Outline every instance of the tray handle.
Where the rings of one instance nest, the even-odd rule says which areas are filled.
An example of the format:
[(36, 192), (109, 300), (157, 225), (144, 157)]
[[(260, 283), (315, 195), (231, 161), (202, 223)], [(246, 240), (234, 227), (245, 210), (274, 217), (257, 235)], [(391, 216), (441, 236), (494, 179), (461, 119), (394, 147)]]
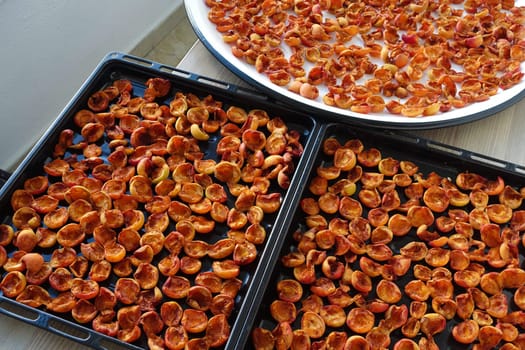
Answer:
[(241, 87), (236, 85), (196, 74), (167, 65), (161, 64), (144, 58), (118, 52), (112, 52), (107, 55), (108, 58), (118, 59), (122, 59), (131, 63), (140, 65), (157, 70), (160, 72), (168, 73), (174, 75), (219, 88), (231, 93), (243, 95), (259, 99), (263, 101), (270, 101), (267, 95), (261, 93), (255, 89)]
[(447, 153), (457, 156), (465, 158), (477, 163), (482, 163), (487, 166), (494, 168), (525, 174), (525, 168), (518, 165), (491, 157), (478, 153), (458, 148), (448, 145), (428, 140), (422, 140), (423, 144), (428, 148)]
[(256, 90), (221, 81), (211, 78), (188, 72), (177, 68), (162, 65), (157, 68), (161, 71), (165, 72), (185, 78), (221, 89), (233, 94), (246, 96), (257, 99), (263, 101), (267, 101), (271, 100), (267, 96)]
[(481, 163), (492, 168), (525, 174), (525, 167), (512, 163), (478, 153), (470, 151), (453, 146), (438, 142), (412, 135), (403, 132), (399, 132), (388, 130), (385, 133), (398, 139), (401, 139), (406, 142), (417, 144), (432, 150), (443, 153), (446, 153), (455, 157), (469, 160), (477, 163)]
[(24, 307), (24, 306), (13, 303), (4, 299), (0, 299), (0, 313), (16, 319), (23, 322), (39, 327), (46, 327), (47, 323), (47, 316), (33, 309)]
[(8, 316), (28, 324), (47, 330), (76, 342), (78, 342), (89, 346), (93, 346), (92, 336), (89, 332), (79, 329), (79, 327), (68, 322), (44, 313), (39, 310), (28, 307), (22, 304), (12, 302), (4, 299), (0, 301), (0, 313), (4, 314)]
[(38, 309), (33, 308), (5, 298), (0, 294), (0, 313), (20, 321), (40, 328), (63, 337), (80, 344), (85, 345), (98, 350), (128, 350), (132, 349), (137, 350), (144, 350), (143, 348), (127, 343), (123, 343), (117, 339), (111, 337), (107, 337), (92, 330), (60, 318), (53, 315), (42, 312)]
[(107, 337), (89, 329), (84, 329), (76, 324), (60, 318), (51, 317), (48, 321), (47, 327), (45, 329), (76, 342), (98, 350), (133, 350), (131, 349), (139, 350), (143, 350), (143, 349), (132, 344), (124, 343), (117, 339), (112, 337)]

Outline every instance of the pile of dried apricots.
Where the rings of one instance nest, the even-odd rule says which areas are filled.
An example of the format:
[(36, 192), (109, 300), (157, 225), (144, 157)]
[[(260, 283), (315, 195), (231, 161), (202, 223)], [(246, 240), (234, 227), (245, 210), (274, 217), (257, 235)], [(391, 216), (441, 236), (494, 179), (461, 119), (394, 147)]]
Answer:
[(90, 95), (86, 108), (75, 112), (71, 128), (60, 131), (53, 153), (44, 164), (39, 175), (28, 178), (11, 196), (12, 217), (10, 221), (0, 225), (0, 266), (2, 270), (0, 289), (5, 296), (30, 306), (68, 317), (97, 331), (125, 342), (146, 344), (151, 349), (195, 349), (222, 347), (228, 339), (240, 289), (246, 286), (241, 276), (243, 268), (256, 260), (260, 246), (265, 242), (269, 220), (279, 208), (297, 160), (303, 152), (300, 133), (289, 128), (282, 118), (269, 116), (264, 110), (227, 106), (210, 96), (200, 98), (193, 93), (174, 92), (175, 88), (169, 80), (157, 77), (148, 79), (143, 86), (126, 79), (116, 80)]
[(452, 178), (442, 176), (435, 172), (423, 175), (415, 162), (384, 156), (379, 148), (366, 148), (360, 139), (342, 140), (341, 136), (329, 136), (323, 140), (321, 156), (301, 200), (296, 226), (292, 226), (290, 240), (280, 257), (279, 273), (267, 303), (269, 307), (267, 321), (275, 326), (260, 325), (252, 330), (252, 343), (256, 349), (394, 349), (398, 350), (435, 349), (446, 347), (481, 349), (525, 349), (525, 271), (523, 267), (525, 212), (522, 205), (525, 188), (517, 189), (505, 183), (504, 178), (489, 179), (472, 172), (460, 172)]
[(271, 0), (259, 1), (237, 0), (204, 0), (209, 9), (208, 19), (231, 48), (233, 56), (256, 68), (256, 73), (266, 76), (273, 84), (328, 105), (363, 114), (384, 112), (409, 117), (434, 115), (489, 99), (503, 89), (507, 89), (519, 83), (524, 78), (520, 65), (525, 59), (525, 7), (515, 5), (515, 0), (400, 0), (379, 1), (375, 0)]

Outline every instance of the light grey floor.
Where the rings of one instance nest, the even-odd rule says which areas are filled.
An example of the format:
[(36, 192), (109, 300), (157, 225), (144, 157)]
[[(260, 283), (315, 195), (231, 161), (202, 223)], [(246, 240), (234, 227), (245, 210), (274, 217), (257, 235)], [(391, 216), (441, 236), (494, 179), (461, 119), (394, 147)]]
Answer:
[(159, 26), (158, 30), (151, 33), (143, 39), (131, 53), (159, 63), (171, 66), (176, 66), (195, 42), (197, 38), (186, 15), (184, 6), (180, 6), (164, 23)]

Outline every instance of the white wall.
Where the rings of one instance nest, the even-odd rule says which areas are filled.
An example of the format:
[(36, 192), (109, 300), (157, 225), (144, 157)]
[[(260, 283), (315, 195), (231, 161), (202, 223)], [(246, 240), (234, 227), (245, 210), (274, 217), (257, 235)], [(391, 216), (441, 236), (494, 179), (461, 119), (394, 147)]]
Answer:
[(99, 0), (79, 1), (57, 0), (0, 0), (0, 169), (12, 170), (58, 115), (103, 57), (110, 51), (129, 52), (148, 32), (155, 28), (178, 7), (182, 5), (182, 0), (155, 0), (151, 1), (131, 0)]

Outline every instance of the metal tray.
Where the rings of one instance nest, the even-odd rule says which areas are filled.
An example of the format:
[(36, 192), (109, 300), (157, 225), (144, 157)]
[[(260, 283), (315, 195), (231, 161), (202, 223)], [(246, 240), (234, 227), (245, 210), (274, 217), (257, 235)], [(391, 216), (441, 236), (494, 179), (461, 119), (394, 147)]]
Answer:
[[(11, 194), (18, 188), (23, 188), (24, 180), (39, 175), (45, 175), (42, 166), (50, 160), (61, 130), (68, 128), (75, 130), (78, 138), (78, 129), (73, 122), (73, 117), (78, 110), (85, 108), (88, 98), (95, 92), (104, 88), (117, 79), (129, 79), (133, 85), (133, 96), (143, 96), (146, 81), (150, 78), (160, 77), (170, 80), (173, 88), (161, 103), (169, 103), (176, 92), (192, 93), (202, 98), (211, 94), (216, 101), (224, 102), (224, 107), (233, 105), (249, 109), (262, 108), (272, 117), (281, 117), (290, 128), (297, 131), (304, 149), (303, 156), (294, 161), (296, 169), (305, 169), (308, 165), (308, 158), (315, 141), (315, 137), (319, 129), (318, 123), (308, 115), (287, 108), (261, 94), (156, 63), (143, 59), (120, 53), (110, 53), (105, 57), (58, 117), (3, 186), (0, 192), (0, 205), (3, 209), (0, 216), (0, 223), (10, 224), (13, 213), (10, 203)], [(116, 348), (145, 349), (147, 346), (144, 334), (136, 343), (130, 344), (94, 331), (90, 326), (77, 323), (69, 314), (53, 314), (42, 308), (32, 308), (6, 297), (0, 291), (0, 312), (10, 316), (97, 349)], [(235, 308), (229, 319), (233, 341), (241, 334), (248, 319), (254, 316), (244, 310), (251, 300), (247, 299), (248, 294), (266, 268), (265, 251), (272, 250), (277, 238), (276, 233), (287, 219), (286, 210), (294, 200), (295, 190), (302, 181), (302, 171), (295, 171), (296, 175), (291, 180), (290, 190), (282, 190), (282, 201), (280, 211), (266, 215), (261, 223), (267, 231), (266, 241), (258, 247), (258, 258), (252, 263), (242, 268), (238, 278), (242, 280), (242, 287), (235, 301)], [(198, 237), (210, 243), (226, 236), (227, 225), (217, 225), (214, 232)], [(215, 150), (219, 137), (212, 137), (200, 147), (205, 153), (205, 158), (217, 159)], [(114, 289), (115, 278), (111, 277), (100, 284)], [(105, 137), (101, 145), (104, 152), (102, 158), (110, 154)], [(211, 269), (211, 261), (203, 261), (202, 271)], [(11, 244), (5, 247), (10, 256), (16, 248)], [(42, 248), (40, 252), (48, 260), (50, 252)], [(228, 200), (229, 206), (234, 205), (231, 195)], [(54, 292), (52, 288), (45, 284), (52, 296)], [(235, 348), (227, 343), (225, 348)], [(2, 268), (1, 278), (6, 274)], [(273, 184), (272, 191), (278, 191)]]
[[(419, 166), (419, 171), (424, 177), (434, 171), (444, 178), (455, 179), (456, 175), (462, 172), (472, 172), (483, 176), (490, 181), (502, 177), (507, 184), (519, 190), (525, 185), (525, 168), (517, 165), (505, 162), (478, 154), (413, 136), (402, 132), (365, 129), (338, 124), (325, 124), (318, 143), (312, 171), (305, 183), (297, 190), (302, 191), (298, 198), (314, 197), (307, 186), (316, 174), (315, 169), (320, 165), (331, 166), (333, 157), (325, 156), (321, 148), (324, 139), (334, 137), (342, 144), (349, 140), (360, 139), (366, 148), (378, 148), (383, 158), (390, 157), (395, 159), (412, 161)], [(246, 349), (254, 349), (250, 333), (256, 328), (263, 328), (271, 331), (279, 324), (271, 317), (270, 304), (278, 298), (277, 283), (284, 279), (294, 279), (293, 269), (287, 267), (282, 264), (281, 259), (284, 255), (297, 250), (297, 241), (293, 238), (294, 232), (305, 232), (307, 228), (305, 220), (306, 214), (301, 209), (297, 200), (290, 209), (291, 224), (280, 233), (279, 243), (268, 262), (268, 266), (273, 265), (261, 281), (253, 299), (261, 301), (253, 303), (250, 310), (257, 314), (247, 336)], [(460, 320), (457, 316), (448, 322), (445, 331), (433, 337), (440, 349), (463, 349), (472, 347), (456, 342), (451, 335), (452, 327)], [(418, 240), (414, 227), (406, 236), (396, 237), (388, 244), (394, 254), (399, 254), (399, 248), (411, 241)], [(394, 280), (400, 288), (414, 278), (411, 268), (407, 274)], [(325, 337), (330, 331), (344, 331), (349, 336), (355, 334), (346, 325), (340, 328), (326, 327)], [(297, 318), (292, 324), (292, 329), (300, 328), (301, 306), (300, 301), (295, 303), (297, 310)], [(390, 349), (403, 336), (398, 329), (389, 334), (391, 339)], [(512, 295), (508, 289), (503, 291), (509, 298), (509, 311), (520, 311), (511, 301)], [(303, 298), (311, 294), (309, 286), (303, 284)], [(397, 305), (409, 304), (410, 300), (405, 294)], [(525, 250), (520, 244), (520, 266), (522, 266)], [(378, 171), (377, 167), (371, 168), (363, 167), (363, 171)], [(366, 299), (370, 300), (376, 297), (374, 289)], [(323, 276), (320, 269), (316, 267), (316, 278)], [(350, 266), (355, 270), (360, 269), (357, 261)], [(381, 313), (376, 315), (375, 326), (382, 317)], [(328, 220), (338, 214), (330, 215), (321, 213)], [(364, 219), (369, 209), (363, 206)], [(372, 278), (374, 286), (381, 277)], [(351, 286), (349, 294), (353, 295), (357, 293)], [(523, 210), (525, 206), (523, 203), (517, 210)], [(403, 191), (399, 191), (403, 203)], [(430, 304), (427, 312), (433, 312)], [(421, 333), (414, 339), (417, 343)], [(435, 231), (434, 226), (430, 226), (430, 231)], [(357, 199), (357, 191), (352, 197)], [(320, 339), (311, 339), (312, 343)], [(489, 265), (487, 272), (492, 270)], [(357, 190), (361, 189), (359, 184)]]

